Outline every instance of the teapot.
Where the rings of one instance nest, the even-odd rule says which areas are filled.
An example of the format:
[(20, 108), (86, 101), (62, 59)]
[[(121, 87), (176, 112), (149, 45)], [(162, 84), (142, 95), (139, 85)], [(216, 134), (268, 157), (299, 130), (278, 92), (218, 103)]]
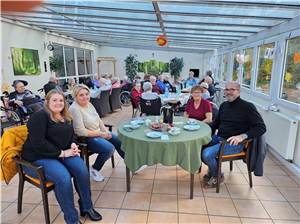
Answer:
[(163, 123), (165, 123), (172, 124), (173, 122), (174, 111), (171, 106), (167, 105), (165, 107), (164, 105), (161, 109), (160, 113), (162, 114), (163, 118)]

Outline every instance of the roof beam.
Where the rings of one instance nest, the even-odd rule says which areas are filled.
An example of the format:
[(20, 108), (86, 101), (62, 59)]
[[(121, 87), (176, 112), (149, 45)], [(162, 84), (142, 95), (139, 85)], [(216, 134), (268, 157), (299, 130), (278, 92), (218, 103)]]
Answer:
[(164, 36), (167, 37), (163, 21), (159, 7), (157, 1), (152, 1), (152, 2), (154, 9), (157, 19), (157, 20), (160, 25), (160, 27)]

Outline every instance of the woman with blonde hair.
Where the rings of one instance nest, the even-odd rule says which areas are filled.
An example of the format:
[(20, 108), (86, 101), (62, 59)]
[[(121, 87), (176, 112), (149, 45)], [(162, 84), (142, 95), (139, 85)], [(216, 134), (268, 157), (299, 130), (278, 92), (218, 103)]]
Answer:
[(73, 118), (73, 125), (75, 132), (78, 136), (82, 136), (87, 137), (87, 146), (89, 150), (98, 154), (97, 158), (95, 162), (90, 169), (90, 174), (95, 181), (103, 181), (104, 178), (99, 171), (100, 171), (106, 161), (111, 157), (114, 152), (114, 149), (116, 149), (120, 156), (124, 159), (124, 153), (121, 148), (121, 142), (116, 135), (110, 132), (105, 126), (103, 122), (96, 111), (94, 107), (90, 102), (90, 89), (86, 85), (80, 84), (74, 87), (73, 94), (74, 101), (70, 108), (70, 112)]
[(186, 106), (184, 114), (187, 117), (196, 119), (207, 123), (211, 123), (212, 121), (212, 107), (210, 102), (209, 101), (202, 98), (202, 95), (204, 91), (203, 87), (197, 85), (193, 87), (192, 86), (191, 93), (192, 99), (189, 100)]
[[(54, 190), (56, 198), (64, 214), (64, 219), (67, 224), (71, 224), (80, 223), (77, 211), (74, 204), (74, 197), (72, 184), (71, 180), (73, 176), (73, 181), (79, 196), (79, 206), (81, 216), (88, 216), (91, 220), (96, 221), (101, 220), (102, 216), (93, 208), (91, 197), (89, 174), (84, 162), (79, 156), (80, 151), (74, 140), (74, 133), (71, 116), (68, 111), (68, 106), (64, 97), (63, 93), (57, 90), (52, 90), (46, 95), (44, 109), (37, 112), (32, 115), (27, 124), (28, 130), (28, 136), (23, 146), (22, 158), (38, 166), (42, 166), (46, 179), (54, 183)], [(24, 167), (24, 171), (31, 176), (36, 177), (36, 175), (31, 169)]]

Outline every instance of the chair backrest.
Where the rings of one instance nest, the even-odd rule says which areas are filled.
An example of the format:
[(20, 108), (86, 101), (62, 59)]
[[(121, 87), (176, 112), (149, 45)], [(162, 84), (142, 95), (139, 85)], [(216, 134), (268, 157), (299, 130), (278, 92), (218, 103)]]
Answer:
[(111, 112), (111, 110), (109, 100), (110, 90), (105, 90), (100, 92), (100, 98), (91, 98), (91, 102), (95, 108), (100, 117), (102, 117), (110, 112)]
[(219, 111), (219, 110), (218, 106), (214, 103), (210, 101), (210, 102), (212, 106), (212, 120), (214, 121), (218, 115)]
[(160, 115), (161, 102), (160, 98), (155, 99), (151, 100), (148, 100), (141, 98), (140, 103), (141, 112), (142, 114), (151, 115)]
[(118, 88), (113, 88), (111, 93), (109, 97), (109, 100), (111, 108), (112, 111), (116, 109), (120, 109), (121, 108), (120, 97), (121, 89), (122, 87)]

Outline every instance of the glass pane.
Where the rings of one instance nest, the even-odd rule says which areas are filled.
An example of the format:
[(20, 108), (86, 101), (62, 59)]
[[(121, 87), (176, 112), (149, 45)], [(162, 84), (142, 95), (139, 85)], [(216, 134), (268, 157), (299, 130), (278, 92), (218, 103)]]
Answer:
[[(65, 73), (63, 57), (63, 46), (61, 45), (53, 44), (54, 47), (53, 54), (54, 61), (53, 60), (54, 66), (53, 68), (50, 62), (50, 69), (52, 69), (55, 69), (53, 70), (56, 74), (56, 77), (65, 77)], [(55, 67), (57, 68), (54, 68)]]
[(86, 50), (85, 51), (85, 61), (87, 74), (93, 74), (92, 67), (92, 51)]
[(217, 64), (218, 62), (218, 67), (217, 76), (220, 81), (221, 78), (221, 73), (222, 71), (221, 70), (222, 66), (221, 68), (222, 62), (222, 55), (219, 55), (218, 57)]
[(223, 80), (226, 81), (227, 81), (227, 77), (228, 63), (228, 55), (226, 54), (224, 55), (223, 56), (223, 73), (222, 77), (223, 75)]
[(271, 43), (269, 44), (261, 45), (259, 48), (258, 70), (256, 86), (256, 90), (258, 91), (269, 95), (270, 89), (270, 82), (271, 78), (273, 61), (274, 54), (275, 48), (274, 50), (275, 44), (276, 43)]
[(77, 55), (77, 59), (78, 71), (78, 75), (84, 75), (85, 73), (84, 57), (84, 50), (82, 49), (76, 49)]
[(281, 98), (295, 103), (300, 104), (300, 36), (298, 36), (287, 41), (287, 51), (285, 59), (285, 66), (283, 84), (282, 89)]
[(239, 52), (238, 51), (234, 51), (236, 52), (233, 52), (233, 72), (232, 79), (233, 81), (237, 81), (238, 79), (239, 68), (239, 64), (238, 60), (240, 56)]
[(243, 51), (245, 52), (240, 56), (243, 64), (242, 65), (242, 85), (248, 88), (250, 88), (252, 68), (253, 58), (253, 48), (249, 48)]
[(75, 66), (74, 53), (74, 49), (69, 47), (64, 47), (65, 53), (65, 60), (66, 66), (67, 76), (74, 76), (76, 75), (75, 70)]

